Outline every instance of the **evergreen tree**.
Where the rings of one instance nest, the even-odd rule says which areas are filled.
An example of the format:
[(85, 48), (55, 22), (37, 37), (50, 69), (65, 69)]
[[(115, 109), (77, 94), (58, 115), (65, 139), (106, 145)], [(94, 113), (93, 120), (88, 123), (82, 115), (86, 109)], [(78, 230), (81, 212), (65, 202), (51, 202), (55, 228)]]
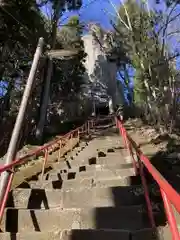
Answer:
[(69, 19), (68, 23), (59, 30), (57, 35), (57, 39), (62, 48), (68, 50), (77, 50), (78, 54), (69, 59), (59, 60), (54, 60), (54, 68), (52, 82), (52, 88), (50, 99), (51, 97), (51, 102), (55, 103), (59, 103), (60, 99), (63, 99), (68, 102), (72, 101), (78, 101), (81, 96), (82, 85), (84, 84), (84, 79), (85, 69), (84, 64), (86, 55), (84, 51), (84, 45), (82, 39), (81, 40), (82, 34), (82, 25), (80, 24), (78, 16), (74, 16)]

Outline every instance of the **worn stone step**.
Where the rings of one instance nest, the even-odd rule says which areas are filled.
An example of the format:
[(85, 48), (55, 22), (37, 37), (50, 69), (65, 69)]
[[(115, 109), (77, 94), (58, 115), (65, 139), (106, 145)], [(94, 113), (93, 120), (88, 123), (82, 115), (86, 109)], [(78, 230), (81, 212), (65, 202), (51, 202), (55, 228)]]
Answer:
[[(74, 208), (81, 207), (85, 208), (88, 207), (116, 207), (127, 206), (138, 205), (142, 204), (146, 205), (145, 197), (144, 196), (144, 192), (141, 186), (127, 187), (129, 186), (121, 186), (117, 187), (109, 187), (100, 188), (96, 187), (91, 189), (86, 189), (78, 191), (64, 191), (63, 194), (63, 201), (62, 205), (65, 209), (65, 207), (70, 208), (70, 207)], [(150, 194), (151, 200), (155, 202), (155, 201), (158, 202), (162, 201), (161, 197), (155, 195), (151, 192)]]
[[(62, 179), (66, 180), (67, 179), (67, 175), (70, 174), (76, 173), (76, 175), (78, 175), (83, 176), (87, 174), (87, 172), (92, 171), (99, 170), (97, 171), (107, 170), (111, 170), (109, 171), (116, 169), (126, 169), (133, 168), (133, 164), (132, 163), (128, 164), (117, 164), (101, 165), (97, 164), (93, 165), (79, 165), (78, 167), (68, 168), (66, 164), (66, 167), (64, 168), (59, 169), (59, 164), (53, 166), (53, 170), (50, 171), (45, 174), (44, 173), (43, 180), (53, 179), (52, 180)], [(40, 174), (38, 178), (41, 180), (41, 176)], [(54, 170), (57, 169), (58, 169), (58, 170)]]
[(74, 230), (68, 231), (46, 232), (21, 233), (17, 233), (12, 234), (8, 233), (0, 233), (0, 240), (10, 240), (14, 239), (19, 240), (30, 240), (34, 239), (39, 240), (89, 240), (101, 240), (99, 239), (108, 240), (117, 240), (121, 239), (126, 240), (130, 240), (129, 235), (131, 234), (127, 231), (119, 230), (96, 230), (90, 229), (88, 230)]
[[(103, 139), (102, 136), (97, 136), (89, 141), (88, 142), (88, 146), (87, 148), (83, 148), (83, 153), (79, 154), (82, 156), (87, 157), (89, 156), (90, 157), (98, 152), (97, 151), (101, 150), (109, 152), (108, 149), (113, 148), (116, 150), (120, 149), (124, 149), (124, 146), (121, 137), (117, 134), (113, 135), (115, 136), (103, 136)], [(92, 149), (91, 154), (87, 151)]]
[(62, 191), (58, 190), (32, 189), (19, 189), (17, 188), (9, 193), (8, 201), (7, 202), (6, 207), (13, 208), (13, 207), (17, 208), (38, 209), (47, 209), (57, 207), (61, 207), (62, 205), (62, 200), (63, 196)]
[(72, 156), (76, 156), (83, 151), (84, 151), (84, 149), (88, 147), (89, 143), (87, 142), (81, 142), (74, 148), (73, 149), (73, 150), (68, 152), (63, 156), (66, 158), (68, 158)]
[(80, 229), (68, 230), (52, 232), (31, 232), (23, 233), (25, 232), (19, 233), (0, 233), (0, 240), (13, 240), (11, 239), (20, 240), (29, 240), (33, 239), (42, 240), (52, 240), (50, 239), (57, 240), (101, 240), (99, 239), (108, 240), (121, 240), (119, 239), (126, 240), (145, 240), (143, 239), (150, 240), (168, 240), (172, 239), (172, 236), (170, 230), (168, 226), (164, 226), (166, 227), (157, 227), (155, 230), (150, 228), (131, 232), (130, 231), (106, 229), (99, 229), (101, 230), (94, 229), (90, 229), (84, 230)]
[[(7, 203), (7, 207), (23, 208), (32, 209), (47, 209), (56, 207), (69, 208), (73, 208), (84, 207), (82, 208), (90, 207), (111, 206), (109, 207), (127, 206), (145, 204), (144, 192), (142, 186), (127, 187), (129, 186), (121, 186), (117, 187), (106, 187), (102, 188), (96, 187), (87, 189), (76, 189), (68, 191), (47, 189), (16, 189), (12, 191), (9, 195), (8, 201)], [(152, 192), (151, 195), (152, 200), (157, 200), (161, 201), (161, 197), (155, 196)]]
[[(104, 157), (99, 157), (98, 158), (97, 153), (91, 154), (87, 157), (81, 156), (80, 155), (77, 157), (67, 159), (67, 161), (66, 166), (70, 166), (71, 168), (80, 166), (81, 165), (90, 165), (99, 164), (104, 165), (121, 164), (125, 164), (126, 162), (125, 156), (127, 156), (127, 151), (126, 154), (111, 153), (108, 154)], [(61, 163), (58, 168), (60, 168), (61, 170), (62, 165)]]
[[(85, 172), (94, 170), (99, 169), (103, 170), (104, 169), (122, 169), (133, 168), (133, 164), (131, 163), (125, 163), (123, 164), (119, 163), (111, 164), (113, 163), (105, 164), (91, 164), (93, 165), (85, 164), (80, 164), (76, 166), (69, 165), (69, 163), (67, 162), (63, 162), (61, 163), (57, 163), (53, 164), (53, 169), (52, 171), (44, 175), (46, 175), (53, 172), (62, 173), (60, 174), (66, 173), (70, 171), (77, 172)], [(46, 178), (46, 176), (43, 177)]]
[[(84, 172), (76, 173), (75, 177), (85, 178), (94, 177), (94, 179), (109, 179), (117, 177), (118, 178), (126, 177), (134, 175), (135, 173), (133, 168), (125, 169), (113, 169), (115, 168), (109, 169), (101, 169), (101, 168), (100, 164), (95, 170)], [(71, 178), (73, 172), (69, 172), (67, 177), (69, 178), (67, 179)]]
[(143, 239), (150, 240), (168, 240), (172, 239), (172, 236), (169, 228), (167, 224), (166, 226), (162, 227), (158, 227), (155, 229), (147, 228), (149, 229), (142, 229), (138, 231), (135, 231), (131, 233), (131, 239), (134, 240), (145, 240)]
[[(122, 153), (126, 154), (127, 152), (127, 151), (123, 144), (117, 144), (117, 142), (112, 143), (110, 144), (101, 140), (101, 141), (92, 140), (91, 142), (86, 143), (86, 146), (82, 147), (74, 148), (72, 152), (71, 151), (71, 156), (76, 157), (79, 155), (86, 153), (89, 149), (92, 150), (91, 155), (89, 154), (85, 157), (90, 156), (99, 155), (98, 153), (102, 152), (106, 154), (104, 155), (108, 155), (110, 156), (114, 154), (115, 155), (122, 155)], [(80, 154), (75, 154), (78, 153)], [(66, 156), (68, 155), (67, 153)]]
[[(45, 210), (35, 210), (13, 209), (6, 209), (2, 220), (1, 227), (1, 231), (6, 232), (18, 232), (41, 231), (51, 231), (53, 232), (61, 230), (70, 229), (113, 229), (133, 231), (138, 230), (145, 228), (149, 228), (150, 226), (148, 215), (146, 211), (143, 206), (137, 205), (138, 206), (118, 207), (119, 208), (111, 207), (105, 207), (89, 209), (88, 208), (84, 209), (77, 208), (65, 209), (61, 209), (57, 208)], [(160, 225), (164, 224), (164, 216), (162, 211), (156, 212), (155, 213), (156, 224)]]
[(119, 178), (131, 176), (135, 174), (134, 170), (133, 168), (125, 169), (113, 169), (115, 168), (110, 169), (106, 169), (102, 170), (100, 164), (98, 167), (88, 171), (76, 172), (70, 171), (66, 174), (64, 173), (50, 172), (48, 178), (49, 179), (53, 180), (52, 181), (60, 179), (65, 180), (81, 178), (89, 178), (100, 179), (104, 179)]
[(72, 161), (71, 160), (75, 161), (76, 160), (77, 162), (81, 162), (86, 161), (93, 156), (96, 156), (97, 155), (97, 151), (95, 145), (90, 142), (87, 148), (85, 148), (80, 152), (78, 154), (73, 152), (68, 154), (66, 157), (66, 160)]
[(97, 164), (125, 164), (126, 162), (125, 156), (127, 156), (127, 153), (123, 155), (122, 155), (115, 153), (111, 153), (110, 156), (108, 155), (105, 157), (101, 157), (97, 158)]
[(121, 186), (125, 186), (130, 185), (130, 181), (129, 178), (123, 177), (125, 178), (120, 178), (104, 179), (100, 179), (96, 180), (92, 178), (82, 179), (75, 179), (62, 181), (60, 180), (55, 181), (47, 180), (42, 182), (42, 183), (39, 181), (32, 181), (28, 183), (24, 183), (24, 185), (20, 185), (19, 187), (24, 188), (39, 188), (44, 189), (42, 188), (49, 189), (62, 189), (67, 190), (76, 189), (76, 190), (80, 189), (96, 187), (104, 187)]

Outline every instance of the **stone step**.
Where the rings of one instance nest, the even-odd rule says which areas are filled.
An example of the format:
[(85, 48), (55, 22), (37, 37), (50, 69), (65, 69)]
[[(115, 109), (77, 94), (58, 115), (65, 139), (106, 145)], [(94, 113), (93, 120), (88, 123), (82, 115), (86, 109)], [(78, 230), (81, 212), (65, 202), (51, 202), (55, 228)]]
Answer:
[(66, 174), (67, 173), (58, 173), (53, 171), (48, 173), (48, 179), (51, 179), (52, 181), (61, 179), (64, 180), (76, 179), (80, 178), (82, 179), (87, 178), (100, 179), (104, 179), (119, 178), (126, 177), (130, 176), (135, 175), (134, 169), (133, 168), (123, 169), (106, 169), (102, 170), (100, 165), (98, 165), (98, 167), (88, 171), (76, 172), (70, 171)]
[(74, 156), (80, 155), (78, 154), (83, 151), (84, 151), (84, 149), (88, 147), (89, 143), (87, 142), (81, 142), (78, 144), (79, 145), (75, 147), (72, 151), (71, 153), (71, 151), (67, 152), (64, 156), (67, 158), (73, 155)]
[(69, 153), (66, 157), (65, 155), (66, 160), (70, 161), (71, 160), (76, 160), (78, 162), (82, 162), (86, 160), (87, 160), (93, 156), (96, 156), (97, 155), (97, 151), (94, 144), (89, 143), (88, 147), (83, 149), (82, 151), (78, 152), (69, 152)]
[(85, 172), (97, 169), (102, 169), (100, 170), (107, 169), (122, 169), (133, 168), (133, 164), (131, 163), (123, 163), (125, 164), (118, 163), (112, 164), (114, 163), (104, 164), (90, 164), (92, 165), (86, 164), (81, 164), (74, 166), (68, 164), (68, 162), (64, 161), (61, 163), (57, 163), (53, 164), (53, 170), (52, 170), (46, 174), (45, 175), (44, 177), (46, 177), (47, 174), (54, 172), (61, 173), (61, 174), (66, 173), (69, 171), (78, 172)]
[[(79, 147), (79, 146), (74, 148), (72, 152), (71, 151), (71, 156), (73, 156), (75, 157), (81, 154), (87, 153), (89, 149), (92, 150), (91, 155), (88, 154), (88, 156), (96, 155), (99, 153), (97, 152), (103, 152), (107, 155), (108, 154), (118, 154), (127, 153), (127, 151), (123, 144), (121, 143), (113, 142), (110, 144), (106, 142), (101, 140), (101, 141), (92, 140), (92, 141), (84, 144), (86, 145)], [(65, 156), (69, 156), (68, 152)]]
[[(67, 208), (76, 208), (80, 207), (84, 208), (89, 207), (101, 207), (107, 206), (111, 207), (126, 206), (145, 204), (145, 201), (143, 189), (141, 186), (127, 187), (120, 186), (118, 187), (107, 187), (103, 188), (95, 187), (91, 189), (84, 189), (67, 191), (44, 189), (15, 189), (9, 194), (9, 198), (7, 203), (7, 207), (23, 208), (28, 209), (47, 209), (56, 207)], [(152, 200), (157, 200), (161, 201), (161, 197), (155, 195), (151, 193)]]
[[(51, 178), (53, 180), (57, 180), (57, 178), (58, 176), (58, 179), (62, 179), (66, 180), (67, 179), (67, 175), (70, 174), (76, 173), (76, 175), (78, 175), (82, 176), (87, 174), (87, 172), (92, 171), (99, 170), (97, 171), (103, 170), (126, 169), (133, 168), (133, 164), (132, 163), (128, 164), (117, 164), (101, 165), (97, 164), (93, 165), (80, 165), (76, 167), (70, 168), (69, 169), (67, 165), (65, 166), (67, 167), (59, 169), (59, 164), (54, 164), (53, 169), (45, 174), (44, 173), (43, 180), (47, 180)], [(41, 175), (40, 175), (38, 177), (41, 181)], [(59, 170), (56, 170), (57, 169)]]
[(106, 230), (101, 229), (103, 230), (76, 230), (68, 231), (46, 232), (21, 233), (17, 233), (12, 234), (8, 233), (0, 233), (0, 240), (10, 240), (14, 239), (19, 240), (30, 240), (34, 239), (39, 240), (93, 240), (101, 240), (99, 239), (108, 240), (117, 240), (121, 239), (126, 240), (130, 240), (129, 235), (130, 237), (130, 233), (128, 231), (118, 230)]
[(76, 189), (76, 190), (80, 189), (96, 187), (105, 187), (122, 186), (126, 186), (130, 184), (130, 182), (129, 178), (123, 177), (125, 178), (121, 178), (103, 179), (98, 179), (88, 178), (84, 179), (78, 178), (80, 179), (64, 180), (66, 181), (58, 180), (54, 181), (48, 180), (42, 181), (44, 182), (36, 181), (32, 181), (28, 183), (24, 183), (19, 186), (19, 187), (24, 188), (37, 188), (44, 189), (42, 188), (49, 189), (56, 189), (71, 190)]
[[(148, 215), (146, 211), (143, 206), (139, 205), (135, 206), (121, 207), (116, 208), (110, 207), (105, 207), (89, 209), (82, 209), (78, 208), (64, 209), (57, 208), (44, 210), (35, 210), (13, 209), (6, 209), (2, 220), (1, 227), (1, 232), (18, 232), (41, 231), (51, 231), (53, 232), (61, 230), (69, 229), (113, 229), (133, 231), (138, 230), (145, 228), (149, 228), (150, 226)], [(156, 212), (155, 213), (156, 224), (164, 224), (164, 216), (162, 211)]]
[[(91, 156), (87, 157), (79, 156), (80, 157), (75, 157), (71, 159), (69, 158), (67, 161), (66, 166), (70, 166), (71, 168), (80, 166), (81, 165), (92, 165), (97, 164), (106, 165), (114, 164), (112, 165), (119, 164), (124, 164), (126, 163), (125, 156), (127, 156), (127, 151), (126, 154), (122, 155), (116, 153), (112, 153), (108, 154), (104, 157), (97, 157), (97, 153), (96, 155), (95, 153), (93, 157), (91, 153)], [(62, 163), (60, 163), (58, 168), (61, 169), (62, 165)]]
[(143, 239), (150, 240), (168, 240), (172, 239), (172, 236), (169, 228), (167, 225), (163, 227), (158, 227), (155, 229), (147, 228), (149, 229), (142, 229), (138, 231), (135, 231), (131, 233), (131, 239), (134, 240), (145, 240)]
[(172, 237), (170, 231), (168, 227), (160, 227), (155, 230), (154, 230), (150, 228), (132, 232), (120, 230), (106, 229), (99, 229), (101, 230), (93, 229), (84, 230), (80, 229), (68, 230), (52, 232), (31, 232), (23, 233), (25, 232), (19, 233), (0, 233), (0, 240), (13, 240), (11, 239), (20, 240), (30, 240), (34, 239), (39, 240), (52, 240), (50, 239), (57, 240), (102, 240), (100, 239), (107, 240), (141, 240), (170, 240)]

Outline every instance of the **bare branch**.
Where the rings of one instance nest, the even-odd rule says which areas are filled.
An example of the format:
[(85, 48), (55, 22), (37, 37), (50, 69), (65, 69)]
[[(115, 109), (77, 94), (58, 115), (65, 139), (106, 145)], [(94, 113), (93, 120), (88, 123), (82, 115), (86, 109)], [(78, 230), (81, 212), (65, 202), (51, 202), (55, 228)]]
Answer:
[[(112, 2), (111, 0), (108, 0), (109, 2), (112, 6), (116, 13), (118, 17), (121, 22), (122, 23), (123, 23), (125, 27), (129, 30), (131, 30), (130, 26), (129, 26), (124, 22), (119, 13), (116, 7)], [(123, 6), (124, 6), (124, 5), (123, 4)]]

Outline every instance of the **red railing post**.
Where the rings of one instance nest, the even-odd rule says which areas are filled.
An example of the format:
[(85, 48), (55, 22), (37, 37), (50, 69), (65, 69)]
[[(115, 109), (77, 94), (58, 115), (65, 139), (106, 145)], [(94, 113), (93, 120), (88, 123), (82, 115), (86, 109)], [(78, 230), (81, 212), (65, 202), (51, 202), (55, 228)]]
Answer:
[(121, 122), (117, 120), (120, 134), (120, 136), (121, 134), (124, 142), (124, 144), (127, 149), (128, 153), (130, 156), (132, 160), (133, 165), (135, 172), (136, 175), (138, 172), (136, 161), (134, 157), (134, 154), (133, 153), (131, 144), (129, 142), (129, 140), (128, 140), (126, 131), (123, 126)]
[(3, 196), (2, 201), (0, 204), (0, 224), (1, 222), (1, 221), (3, 217), (4, 211), (8, 197), (9, 192), (11, 189), (11, 185), (13, 180), (14, 172), (11, 172), (9, 177), (7, 185)]
[(42, 167), (41, 180), (42, 182), (43, 180), (43, 178), (46, 165), (48, 158), (48, 149), (49, 148), (45, 149), (44, 154), (45, 152), (44, 157), (44, 159)]
[(70, 134), (70, 148), (71, 154), (72, 156), (73, 143), (72, 139), (73, 141), (73, 134)]
[(139, 169), (142, 183), (144, 190), (145, 197), (147, 205), (148, 213), (150, 221), (152, 228), (155, 228), (156, 227), (154, 218), (153, 213), (152, 206), (149, 195), (149, 192), (146, 180), (144, 174), (143, 165), (140, 159), (139, 158), (138, 156)]
[[(138, 174), (138, 170), (137, 163), (134, 157), (134, 155), (131, 144), (128, 142), (129, 144), (129, 151), (132, 161), (135, 172), (135, 176), (136, 175)], [(127, 141), (128, 141), (128, 140), (127, 139)]]
[(172, 235), (172, 240), (179, 240), (180, 238), (179, 230), (178, 230), (176, 221), (174, 215), (170, 201), (168, 200), (167, 196), (163, 190), (161, 189), (160, 189), (163, 200), (166, 213), (170, 228)]
[(58, 158), (58, 163), (60, 161), (61, 155), (62, 141), (61, 139), (59, 145)]

